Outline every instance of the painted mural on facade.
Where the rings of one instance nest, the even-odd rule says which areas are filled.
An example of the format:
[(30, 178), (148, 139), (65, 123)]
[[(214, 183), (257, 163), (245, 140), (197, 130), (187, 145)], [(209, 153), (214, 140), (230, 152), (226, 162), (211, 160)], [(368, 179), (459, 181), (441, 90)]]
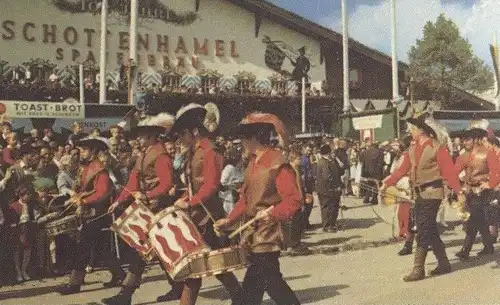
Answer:
[[(141, 2), (138, 43), (139, 69), (143, 79), (149, 82), (161, 82), (165, 73), (179, 75), (184, 86), (199, 86), (201, 77), (217, 75), (219, 86), (232, 87), (242, 80), (251, 81), (263, 87), (270, 87), (273, 81), (287, 79), (291, 82), (304, 76), (310, 83), (325, 80), (325, 67), (320, 62), (320, 43), (303, 35), (265, 19), (261, 23), (259, 36), (255, 36), (255, 17), (253, 13), (224, 0), (202, 0), (199, 9), (195, 10), (195, 0), (145, 0)], [(0, 73), (6, 77), (14, 77), (18, 74), (30, 73), (46, 77), (54, 71), (59, 77), (59, 81), (69, 81), (76, 76), (78, 64), (84, 64), (86, 71), (98, 72), (100, 25), (99, 0), (43, 0), (39, 1), (21, 0), (4, 3), (0, 16)], [(122, 76), (123, 68), (128, 64), (129, 41), (127, 0), (110, 0), (110, 15), (108, 19), (108, 47), (107, 80), (114, 82)], [(274, 54), (269, 54), (269, 48), (274, 48)]]

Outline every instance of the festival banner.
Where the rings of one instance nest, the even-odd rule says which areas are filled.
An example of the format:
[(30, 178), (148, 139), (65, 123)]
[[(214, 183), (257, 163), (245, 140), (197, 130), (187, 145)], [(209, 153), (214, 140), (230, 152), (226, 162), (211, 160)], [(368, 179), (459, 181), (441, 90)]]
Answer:
[(53, 118), (77, 120), (85, 118), (85, 106), (82, 104), (68, 103), (46, 102), (37, 101), (33, 102), (29, 101), (2, 101), (0, 104), (0, 115), (9, 118), (7, 119), (22, 118)]

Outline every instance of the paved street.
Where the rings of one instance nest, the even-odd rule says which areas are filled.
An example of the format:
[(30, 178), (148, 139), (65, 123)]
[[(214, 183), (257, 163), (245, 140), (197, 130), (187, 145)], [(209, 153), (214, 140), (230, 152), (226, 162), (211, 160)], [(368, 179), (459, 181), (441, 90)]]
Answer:
[[(445, 276), (431, 278), (415, 283), (404, 283), (401, 277), (411, 269), (413, 256), (400, 257), (396, 255), (401, 245), (391, 241), (391, 226), (377, 218), (370, 207), (360, 206), (359, 200), (347, 200), (346, 204), (352, 209), (344, 212), (342, 223), (345, 230), (336, 234), (324, 233), (319, 230), (307, 234), (305, 242), (316, 251), (312, 256), (292, 257), (286, 256), (281, 259), (283, 274), (304, 304), (492, 304), (500, 302), (500, 291), (496, 284), (500, 279), (500, 271), (498, 267), (497, 255), (462, 263), (455, 259), (453, 254), (459, 250), (463, 234), (452, 209), (447, 210), (447, 218), (451, 224), (456, 226), (443, 233), (454, 272)], [(104, 271), (96, 271), (86, 278), (88, 283), (82, 293), (72, 296), (62, 297), (52, 292), (55, 286), (61, 284), (61, 279), (49, 279), (41, 282), (35, 281), (12, 287), (4, 287), (0, 289), (0, 305), (21, 304), (98, 304), (100, 299), (114, 294), (118, 289), (102, 289), (101, 282), (108, 280), (110, 276)], [(145, 282), (134, 297), (134, 304), (156, 304), (155, 298), (169, 288), (159, 267), (153, 266), (146, 275)], [(198, 303), (208, 305), (229, 304), (228, 295), (215, 279), (209, 278), (204, 283)], [(390, 222), (392, 217), (390, 211), (376, 209), (379, 215)], [(427, 261), (427, 270), (435, 267), (435, 259), (431, 253)], [(319, 209), (315, 207), (313, 219), (319, 222)], [(479, 242), (473, 249), (473, 255), (483, 247)], [(243, 272), (239, 271), (237, 276), (242, 280)], [(267, 299), (264, 304), (275, 304)]]

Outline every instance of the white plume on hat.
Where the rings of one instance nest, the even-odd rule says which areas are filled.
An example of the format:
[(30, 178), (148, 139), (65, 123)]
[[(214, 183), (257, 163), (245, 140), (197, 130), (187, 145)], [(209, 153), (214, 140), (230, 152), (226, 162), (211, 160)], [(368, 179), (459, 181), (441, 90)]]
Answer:
[(165, 112), (166, 113), (161, 113), (155, 116), (149, 116), (138, 122), (137, 126), (140, 127), (145, 127), (149, 126), (156, 127), (161, 127), (166, 129), (170, 129), (173, 125), (175, 121), (175, 117), (174, 116), (170, 114)]
[(205, 109), (205, 107), (199, 104), (193, 103), (191, 103), (185, 106), (180, 108), (177, 113), (175, 117), (175, 119), (179, 119), (182, 115), (190, 110), (194, 109), (201, 108)]
[(473, 121), (471, 122), (470, 127), (471, 128), (477, 128), (485, 130), (487, 130), (489, 126), (489, 121), (488, 121), (484, 119), (480, 119), (482, 120)]
[(447, 147), (450, 152), (453, 151), (452, 148), (452, 142), (451, 137), (450, 137), (446, 128), (431, 117), (429, 115), (424, 122), (428, 125), (436, 132), (437, 138), (438, 143)]

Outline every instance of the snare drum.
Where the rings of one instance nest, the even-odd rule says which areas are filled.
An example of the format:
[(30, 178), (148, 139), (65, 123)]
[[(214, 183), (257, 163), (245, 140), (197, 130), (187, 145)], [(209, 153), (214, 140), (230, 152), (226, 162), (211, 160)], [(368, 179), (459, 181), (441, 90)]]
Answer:
[(45, 224), (45, 228), (48, 237), (52, 237), (64, 234), (73, 234), (78, 232), (78, 228), (79, 224), (78, 219), (76, 215), (70, 215), (63, 218), (51, 221)]
[(131, 247), (140, 253), (146, 260), (151, 261), (155, 257), (153, 249), (149, 242), (147, 234), (149, 225), (151, 225), (154, 215), (146, 206), (139, 202), (134, 202), (119, 216), (111, 226), (111, 230), (115, 232)]
[(244, 268), (248, 265), (247, 256), (247, 251), (243, 248), (239, 246), (234, 246), (232, 247), (224, 248), (208, 252), (202, 252), (191, 255), (189, 258), (190, 278), (200, 278), (208, 276), (212, 276)]
[(170, 207), (162, 211), (156, 215), (148, 233), (150, 241), (158, 257), (168, 273), (176, 281), (182, 281), (190, 276), (188, 263), (190, 254), (211, 251), (205, 243), (202, 236), (197, 229), (197, 228), (185, 212), (174, 207)]

